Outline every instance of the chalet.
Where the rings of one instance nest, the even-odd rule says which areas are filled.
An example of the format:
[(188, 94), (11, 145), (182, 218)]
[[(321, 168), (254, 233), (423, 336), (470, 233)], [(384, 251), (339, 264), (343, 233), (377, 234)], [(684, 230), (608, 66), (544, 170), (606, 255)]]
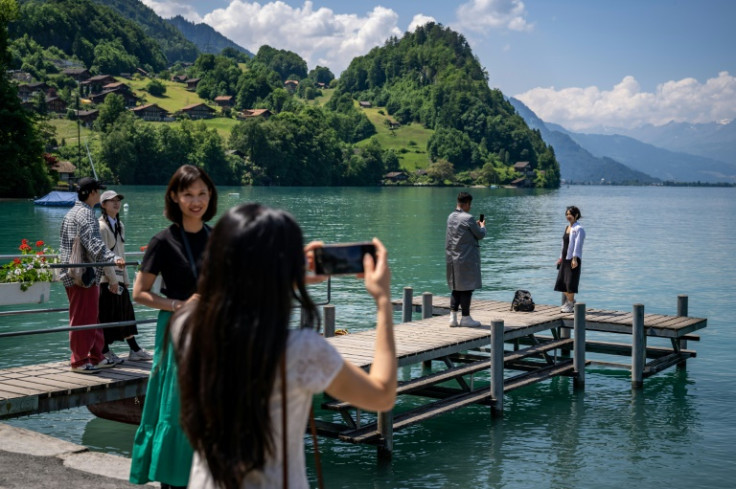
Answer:
[(23, 102), (28, 101), (35, 93), (40, 92), (46, 94), (50, 87), (46, 83), (42, 82), (36, 82), (34, 83), (22, 84), (18, 86), (18, 95)]
[(136, 73), (144, 77), (148, 78), (150, 77), (149, 73), (145, 70), (139, 67), (137, 68), (136, 69)]
[(369, 101), (359, 101), (359, 106), (362, 108), (370, 108), (372, 107), (372, 103)]
[(123, 82), (115, 82), (104, 85), (102, 88), (102, 91), (111, 91), (120, 90), (130, 92), (132, 93), (132, 91), (128, 85)]
[(168, 111), (160, 107), (154, 103), (128, 109), (132, 112), (137, 116), (147, 121), (160, 121), (171, 120)]
[(7, 70), (6, 72), (13, 81), (24, 83), (30, 83), (32, 80), (32, 76), (30, 73), (20, 70)]
[(90, 78), (91, 76), (90, 72), (85, 68), (67, 68), (62, 71), (62, 74), (70, 77), (80, 82), (84, 81)]
[(513, 180), (510, 184), (512, 186), (522, 188), (530, 187), (532, 186), (531, 181), (527, 178), (524, 177)]
[(257, 118), (259, 117), (264, 119), (268, 119), (272, 114), (270, 110), (266, 109), (244, 109), (238, 114), (238, 118), (242, 119), (253, 118)]
[(92, 123), (99, 117), (99, 112), (96, 108), (92, 110), (75, 110), (75, 114), (80, 123), (86, 127), (91, 127)]
[(63, 181), (68, 183), (76, 170), (76, 166), (69, 161), (57, 161), (50, 165), (49, 169), (58, 173), (59, 175), (59, 181)]
[(100, 104), (104, 102), (105, 98), (109, 95), (113, 93), (117, 94), (123, 97), (124, 101), (124, 105), (126, 108), (133, 107), (136, 105), (139, 99), (132, 93), (128, 90), (118, 88), (111, 90), (106, 90), (99, 93), (96, 93), (89, 96), (90, 101), (95, 104)]
[(390, 118), (386, 120), (386, 122), (390, 130), (394, 130), (399, 128), (400, 127), (400, 123)]
[(181, 83), (187, 83), (188, 78), (186, 75), (182, 74), (180, 75), (175, 75), (171, 77), (171, 81)]
[(408, 179), (408, 175), (402, 171), (395, 172), (391, 172), (384, 175), (384, 181), (396, 183), (401, 181), (405, 181)]
[(299, 85), (299, 81), (297, 80), (286, 80), (284, 83), (284, 87), (285, 87), (287, 91), (292, 92), (292, 93), (296, 91)]
[(182, 114), (187, 114), (192, 120), (210, 118), (214, 117), (216, 110), (203, 103), (198, 103), (187, 106), (178, 111)]
[(214, 102), (219, 106), (223, 108), (228, 108), (232, 107), (233, 103), (233, 97), (229, 95), (221, 95), (223, 96), (219, 96), (215, 97)]
[(48, 112), (61, 113), (65, 113), (67, 109), (67, 104), (60, 98), (56, 96), (47, 96), (45, 101)]
[(520, 161), (515, 163), (513, 167), (514, 171), (520, 173), (526, 177), (534, 177), (534, 171), (529, 161)]
[(86, 80), (80, 83), (80, 88), (83, 93), (88, 95), (90, 94), (102, 92), (104, 86), (118, 81), (110, 75), (106, 75), (101, 75), (93, 76)]
[(327, 87), (327, 85), (323, 82), (316, 82), (315, 85), (316, 88), (321, 89), (326, 89)]
[(200, 78), (194, 78), (190, 79), (187, 79), (185, 83), (187, 84), (187, 88), (186, 89), (190, 91), (195, 91), (200, 80)]

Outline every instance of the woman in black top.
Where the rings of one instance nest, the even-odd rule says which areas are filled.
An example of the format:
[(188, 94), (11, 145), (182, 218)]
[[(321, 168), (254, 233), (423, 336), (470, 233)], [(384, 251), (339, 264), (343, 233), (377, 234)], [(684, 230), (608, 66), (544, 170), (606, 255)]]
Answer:
[[(208, 240), (209, 228), (204, 224), (216, 214), (217, 192), (211, 179), (201, 168), (185, 164), (175, 172), (170, 181), (165, 196), (165, 216), (174, 223), (153, 237), (148, 246), (134, 288), (133, 297), (136, 302), (160, 310), (156, 330), (154, 358), (140, 425), (135, 437), (132, 458), (130, 481), (139, 484), (159, 480), (162, 488), (187, 486), (192, 456), (192, 449), (179, 424), (180, 401), (177, 380), (177, 367), (167, 331), (172, 312), (180, 308), (195, 296), (201, 257)], [(160, 295), (150, 290), (158, 274), (162, 274), (163, 282)]]

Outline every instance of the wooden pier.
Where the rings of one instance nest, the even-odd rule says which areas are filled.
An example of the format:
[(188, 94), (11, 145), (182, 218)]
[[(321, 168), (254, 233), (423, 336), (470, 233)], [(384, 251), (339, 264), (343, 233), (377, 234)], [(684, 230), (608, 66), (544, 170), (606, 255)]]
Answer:
[[(502, 414), (504, 392), (561, 375), (574, 377), (574, 386), (585, 386), (586, 351), (631, 357), (632, 387), (640, 388), (645, 378), (673, 365), (681, 365), (696, 352), (686, 349), (686, 342), (699, 339), (693, 332), (706, 327), (707, 319), (687, 317), (687, 296), (678, 296), (678, 315), (644, 314), (644, 305), (635, 305), (631, 312), (586, 309), (585, 304), (576, 304), (574, 313), (561, 313), (559, 306), (538, 305), (533, 313), (512, 312), (508, 302), (474, 300), (472, 308), (473, 316), (483, 324), (479, 327), (449, 327), (446, 315), (449, 311), (449, 298), (434, 299), (427, 293), (414, 300), (408, 287), (402, 299), (393, 303), (401, 311), (404, 322), (395, 326), (398, 365), (402, 367), (422, 364), (418, 377), (400, 381), (398, 394), (430, 399), (426, 404), (397, 413), (364, 413), (344, 403), (325, 398), (321, 408), (338, 412), (342, 422), (317, 421), (319, 434), (355, 443), (376, 444), (380, 457), (390, 457), (393, 446), (393, 431), (470, 404), (489, 405), (492, 414)], [(127, 362), (96, 375), (73, 374), (65, 361), (0, 370), (0, 419), (8, 418), (136, 397), (144, 395), (151, 362)], [(325, 335), (344, 357), (360, 367), (368, 368), (373, 358), (375, 331), (371, 330), (331, 337), (335, 326), (335, 306), (329, 305), (324, 308)], [(586, 331), (631, 335), (631, 343), (586, 341)], [(672, 346), (646, 346), (647, 337), (668, 338)], [(412, 312), (421, 312), (422, 320), (412, 321)], [(474, 374), (483, 379), (475, 383)]]

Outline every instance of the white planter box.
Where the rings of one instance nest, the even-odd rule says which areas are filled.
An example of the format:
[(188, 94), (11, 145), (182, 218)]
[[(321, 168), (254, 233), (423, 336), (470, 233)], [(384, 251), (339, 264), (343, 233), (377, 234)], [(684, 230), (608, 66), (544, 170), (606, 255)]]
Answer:
[(0, 306), (5, 305), (39, 303), (48, 302), (50, 295), (50, 290), (51, 286), (50, 282), (37, 282), (25, 291), (21, 291), (19, 283), (0, 283)]

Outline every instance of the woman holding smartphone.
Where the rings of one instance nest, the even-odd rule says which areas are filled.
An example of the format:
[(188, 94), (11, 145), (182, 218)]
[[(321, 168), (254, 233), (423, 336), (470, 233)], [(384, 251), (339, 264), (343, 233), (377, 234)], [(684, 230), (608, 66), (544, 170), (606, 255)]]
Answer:
[[(256, 204), (244, 204), (229, 210), (215, 226), (205, 254), (197, 299), (177, 313), (172, 322), (172, 332), (177, 346), (182, 406), (182, 424), (195, 450), (189, 485), (198, 488), (277, 488), (304, 489), (308, 488), (304, 457), (304, 430), (314, 394), (322, 391), (362, 409), (384, 411), (391, 409), (395, 401), (397, 367), (390, 298), (390, 271), (385, 247), (375, 237), (376, 259), (367, 252), (363, 257), (365, 287), (376, 301), (377, 319), (374, 359), (369, 373), (344, 360), (331, 344), (316, 332), (318, 313), (305, 287), (305, 272), (313, 267), (313, 252), (322, 243), (312, 243), (304, 249), (301, 230), (291, 214)], [(304, 325), (298, 329), (289, 327), (295, 303), (304, 311)]]

